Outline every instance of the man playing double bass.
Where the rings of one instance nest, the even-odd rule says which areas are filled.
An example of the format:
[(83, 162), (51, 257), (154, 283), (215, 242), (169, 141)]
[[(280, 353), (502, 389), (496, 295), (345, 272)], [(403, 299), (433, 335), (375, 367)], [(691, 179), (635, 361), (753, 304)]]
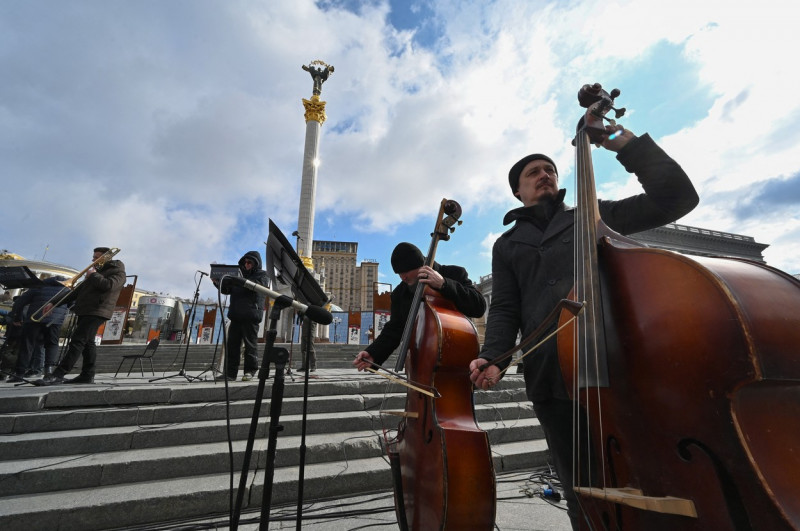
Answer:
[[(567, 298), (574, 282), (574, 238), (575, 210), (563, 204), (566, 189), (559, 189), (556, 164), (545, 154), (530, 154), (511, 166), (508, 177), (512, 192), (524, 205), (505, 214), (504, 224), (515, 224), (494, 243), (492, 255), (492, 297), (487, 322), (484, 344), (479, 357), (470, 363), (470, 376), (474, 384), (481, 389), (489, 389), (496, 383), (509, 361), (478, 370), (481, 366), (513, 348), (519, 331), (524, 338), (535, 330), (561, 299)], [(631, 234), (673, 222), (690, 212), (699, 202), (698, 196), (685, 171), (646, 135), (639, 137), (619, 126), (604, 126), (601, 120), (586, 112), (586, 126), (606, 131), (600, 145), (617, 154), (617, 159), (627, 171), (636, 174), (645, 193), (617, 201), (599, 200), (599, 212), (607, 226), (620, 234)], [(556, 341), (551, 339), (526, 358), (523, 365), (526, 391), (544, 431), (554, 466), (563, 486), (573, 529), (578, 529), (579, 510), (573, 488), (573, 418), (574, 404), (569, 398), (560, 367)], [(557, 328), (554, 322), (549, 331)]]

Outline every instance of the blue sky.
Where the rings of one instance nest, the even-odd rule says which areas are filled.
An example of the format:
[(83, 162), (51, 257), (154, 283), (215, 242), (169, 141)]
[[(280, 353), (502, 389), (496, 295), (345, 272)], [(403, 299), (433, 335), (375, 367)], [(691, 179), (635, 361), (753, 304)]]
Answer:
[[(547, 152), (557, 161), (562, 186), (573, 191), (573, 155), (570, 139), (582, 112), (575, 95), (582, 84), (596, 82), (623, 91), (617, 103), (629, 110), (622, 123), (637, 134), (649, 133), (686, 169), (701, 195), (701, 205), (679, 223), (751, 236), (770, 246), (765, 253), (768, 264), (800, 274), (800, 147), (798, 73), (791, 58), (800, 45), (792, 2), (772, 0), (751, 4), (710, 1), (411, 1), (211, 0), (191, 1), (5, 0), (0, 5), (0, 155), (6, 225), (0, 247), (32, 259), (42, 258), (83, 269), (94, 245), (115, 246), (141, 288), (191, 298), (196, 270), (208, 270), (208, 263), (235, 261), (250, 248), (262, 251), (270, 217), (289, 235), (297, 226), (305, 125), (301, 99), (311, 97), (312, 80), (300, 67), (318, 58), (336, 67), (322, 90), (328, 116), (321, 134), (314, 238), (359, 242), (359, 258), (380, 261), (381, 280), (397, 284), (388, 262), (395, 243), (410, 240), (425, 251), (441, 198), (455, 199), (463, 205), (463, 223), (439, 249), (437, 261), (464, 265), (474, 280), (491, 272), (490, 249), (503, 230), (503, 213), (519, 205), (507, 186), (507, 168), (526, 153)], [(639, 186), (606, 151), (593, 153), (600, 197), (613, 199), (639, 192)]]

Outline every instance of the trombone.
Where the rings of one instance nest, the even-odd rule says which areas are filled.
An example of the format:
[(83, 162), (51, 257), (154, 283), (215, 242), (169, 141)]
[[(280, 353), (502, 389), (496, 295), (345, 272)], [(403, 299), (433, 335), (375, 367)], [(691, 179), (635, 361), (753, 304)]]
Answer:
[(101, 268), (107, 262), (120, 252), (120, 248), (111, 248), (95, 260), (83, 270), (79, 272), (69, 279), (59, 282), (65, 287), (32, 314), (30, 316), (30, 320), (34, 322), (39, 322), (56, 307), (63, 303), (66, 298), (83, 283), (82, 277), (86, 276), (90, 270)]

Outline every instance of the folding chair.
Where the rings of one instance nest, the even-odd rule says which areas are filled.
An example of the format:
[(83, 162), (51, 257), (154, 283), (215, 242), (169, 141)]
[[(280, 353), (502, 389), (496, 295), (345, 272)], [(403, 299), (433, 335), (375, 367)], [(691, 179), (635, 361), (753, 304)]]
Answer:
[(143, 353), (139, 354), (123, 355), (120, 364), (114, 376), (115, 378), (126, 360), (131, 360), (131, 365), (127, 374), (128, 377), (137, 360), (140, 365), (140, 369), (142, 376), (144, 376), (143, 369), (143, 364), (142, 360), (146, 360), (150, 362), (151, 371), (155, 376), (152, 359), (159, 345), (160, 340), (157, 337), (148, 343)]

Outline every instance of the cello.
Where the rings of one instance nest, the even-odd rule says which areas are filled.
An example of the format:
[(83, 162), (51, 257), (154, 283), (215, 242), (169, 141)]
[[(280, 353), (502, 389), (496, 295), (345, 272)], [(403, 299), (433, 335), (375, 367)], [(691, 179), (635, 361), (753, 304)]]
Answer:
[[(589, 439), (589, 454), (574, 459), (589, 459), (594, 476), (575, 478), (575, 491), (581, 508), (583, 529), (650, 530), (800, 530), (800, 281), (782, 271), (754, 261), (723, 257), (691, 257), (668, 251), (644, 247), (611, 231), (599, 218), (591, 160), (591, 143), (601, 142), (591, 127), (580, 123), (575, 141), (578, 188), (576, 230), (576, 277), (571, 299), (584, 302), (586, 310), (557, 334), (559, 361), (570, 396), (586, 413), (583, 425), (575, 426), (577, 437)], [(578, 101), (601, 120), (613, 107), (618, 90), (609, 94), (598, 84), (581, 88)], [(575, 316), (565, 313), (560, 324)]]
[[(468, 363), (479, 351), (477, 332), (473, 323), (458, 310), (454, 303), (423, 283), (417, 284), (398, 353), (397, 370), (405, 368), (408, 379), (417, 385), (436, 390), (436, 394), (409, 387), (397, 432), (393, 436), (385, 435), (387, 450), (392, 471), (397, 520), (401, 530), (464, 529), (492, 529), (495, 518), (496, 486), (488, 435), (477, 426), (474, 414), (472, 384), (469, 378)], [(447, 239), (460, 222), (461, 208), (457, 202), (443, 198), (424, 264), (432, 267), (438, 242)]]

